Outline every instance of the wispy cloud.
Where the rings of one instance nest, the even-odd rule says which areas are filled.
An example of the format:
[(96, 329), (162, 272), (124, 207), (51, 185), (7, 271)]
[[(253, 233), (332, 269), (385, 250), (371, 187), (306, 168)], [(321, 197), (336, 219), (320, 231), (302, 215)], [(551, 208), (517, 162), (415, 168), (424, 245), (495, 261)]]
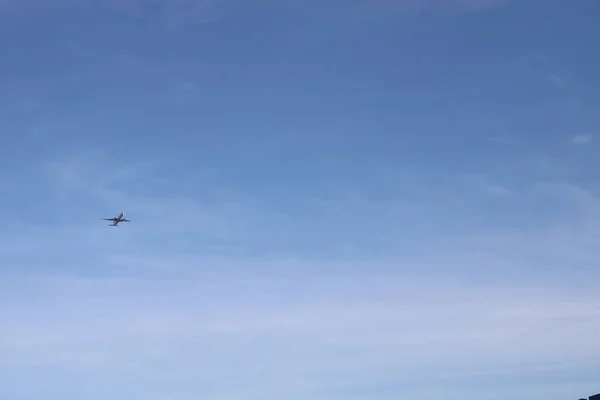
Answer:
[(180, 0), (176, 1), (164, 0), (143, 0), (133, 1), (129, 0), (123, 1), (115, 0), (117, 1), (107, 1), (108, 6), (126, 11), (139, 18), (149, 20), (153, 20), (158, 17), (169, 26), (173, 28), (192, 23), (204, 23), (214, 21), (218, 15), (219, 3), (223, 0)]
[(429, 0), (425, 1), (419, 0), (377, 0), (373, 1), (361, 1), (360, 3), (364, 10), (369, 9), (373, 12), (377, 10), (379, 12), (383, 11), (404, 14), (411, 14), (426, 11), (434, 14), (447, 15), (455, 15), (492, 9), (512, 2), (514, 0), (448, 0), (444, 1), (436, 0)]
[[(0, 9), (36, 7), (51, 8), (78, 8), (83, 7), (106, 8), (126, 13), (133, 17), (144, 20), (156, 22), (175, 28), (190, 24), (210, 22), (217, 18), (219, 1), (215, 0), (100, 0), (93, 2), (83, 2), (79, 0), (51, 0), (47, 1), (31, 0), (0, 0)], [(85, 55), (89, 56), (90, 52), (85, 51)]]
[(552, 83), (558, 87), (563, 88), (567, 85), (566, 84), (565, 81), (563, 77), (557, 74), (549, 74), (548, 76), (548, 80)]
[[(0, 0), (0, 9), (21, 8), (30, 7), (61, 8), (102, 7), (126, 13), (133, 17), (143, 20), (157, 22), (172, 28), (177, 28), (191, 24), (212, 22), (221, 17), (222, 4), (230, 0), (101, 0), (94, 2), (82, 2), (78, 0), (50, 0), (46, 1), (34, 0)], [(361, 10), (370, 14), (378, 14), (382, 12), (398, 14), (411, 14), (425, 11), (437, 14), (457, 14), (481, 11), (502, 6), (514, 0), (430, 0), (426, 1), (418, 0), (372, 0), (368, 1), (358, 0), (351, 3), (350, 7), (356, 11)], [(91, 52), (73, 47), (72, 50), (78, 54), (86, 56), (96, 56)], [(315, 13), (319, 13), (322, 7), (316, 3), (311, 3), (306, 6), (315, 8)]]
[[(111, 240), (104, 223), (100, 218), (111, 217), (124, 210), (133, 223), (120, 231), (119, 235), (123, 240), (118, 247), (129, 246), (133, 250), (144, 246), (145, 240), (159, 244), (167, 251), (237, 252), (240, 245), (250, 252), (247, 242), (261, 243), (261, 251), (265, 251), (264, 244), (257, 236), (264, 236), (287, 218), (286, 214), (264, 199), (233, 189), (214, 180), (215, 171), (207, 168), (204, 172), (197, 169), (187, 176), (183, 168), (180, 174), (164, 176), (161, 172), (166, 168), (178, 168), (166, 161), (159, 164), (142, 160), (124, 162), (101, 151), (90, 151), (71, 156), (47, 159), (30, 165), (28, 174), (35, 177), (40, 183), (40, 190), (50, 190), (51, 195), (45, 200), (71, 216), (67, 221), (63, 218), (60, 228), (47, 225), (59, 223), (60, 215), (26, 215), (21, 222), (24, 235), (14, 233), (2, 250), (5, 254), (25, 254), (35, 247), (49, 249), (53, 247), (63, 248), (69, 243), (78, 243), (80, 249), (90, 250)], [(160, 242), (165, 235), (170, 235), (174, 239)], [(194, 186), (193, 193), (189, 191), (189, 185)], [(23, 224), (30, 224), (26, 229)]]
[[(592, 369), (600, 353), (595, 333), (600, 327), (600, 300), (590, 278), (599, 259), (597, 235), (598, 201), (592, 193), (572, 185), (537, 185), (528, 192), (513, 191), (513, 197), (529, 200), (557, 199), (586, 214), (568, 226), (557, 220), (551, 229), (489, 232), (471, 236), (431, 236), (420, 248), (391, 260), (333, 261), (278, 256), (236, 257), (232, 251), (217, 258), (203, 253), (205, 237), (189, 249), (175, 247), (183, 232), (205, 231), (229, 244), (246, 225), (237, 220), (247, 215), (265, 222), (279, 213), (239, 191), (235, 208), (212, 206), (182, 194), (186, 182), (173, 182), (168, 195), (161, 194), (160, 166), (141, 161), (124, 163), (109, 161), (103, 153), (91, 152), (57, 162), (43, 163), (47, 178), (64, 194), (95, 201), (94, 208), (127, 205), (135, 213), (137, 222), (119, 231), (107, 229), (94, 218), (76, 228), (48, 229), (26, 238), (45, 258), (45, 268), (5, 275), (0, 286), (0, 351), (0, 370), (35, 373), (52, 367), (55, 379), (38, 384), (38, 391), (84, 393), (85, 387), (64, 384), (75, 376), (94, 376), (107, 387), (126, 392), (136, 389), (138, 398), (207, 396), (220, 399), (301, 397), (324, 398), (335, 387), (359, 388), (413, 381), (404, 393), (426, 395), (413, 385), (429, 386), (437, 379), (478, 379), (484, 370), (492, 374), (529, 374), (566, 365)], [(362, 202), (343, 203), (342, 196), (329, 209), (370, 210), (377, 208)], [(49, 269), (56, 254), (65, 254), (72, 262), (72, 269)], [(494, 181), (477, 176), (467, 182), (480, 190)], [(570, 278), (556, 274), (556, 269), (569, 267)], [(218, 202), (232, 195), (224, 189)], [(6, 388), (18, 383), (0, 380)], [(82, 243), (86, 254), (76, 254)]]
[(81, 44), (74, 40), (69, 40), (66, 45), (69, 52), (75, 57), (87, 59), (97, 59), (101, 57), (99, 53), (90, 48), (83, 47)]
[(572, 143), (576, 145), (583, 145), (591, 143), (595, 136), (589, 133), (581, 133), (583, 134), (578, 134), (573, 136), (571, 139)]
[[(166, 176), (160, 172), (168, 168), (176, 168), (173, 162), (153, 163), (143, 160), (122, 162), (101, 152), (93, 152), (55, 161), (42, 162), (35, 168), (54, 192), (56, 201), (75, 205), (79, 218), (75, 218), (60, 229), (68, 236), (73, 229), (88, 230), (96, 235), (105, 235), (104, 226), (96, 222), (96, 218), (107, 217), (124, 210), (135, 222), (120, 234), (131, 238), (130, 246), (151, 238), (158, 240), (167, 233), (178, 238), (161, 244), (167, 248), (189, 249), (185, 251), (250, 252), (257, 254), (292, 254), (303, 249), (329, 248), (328, 254), (354, 254), (359, 247), (363, 253), (393, 255), (392, 248), (410, 246), (401, 253), (415, 255), (424, 240), (448, 240), (439, 228), (454, 224), (454, 238), (466, 227), (474, 228), (470, 221), (485, 221), (488, 230), (507, 216), (518, 226), (537, 231), (569, 221), (585, 224), (597, 209), (595, 196), (579, 187), (550, 179), (547, 183), (525, 182), (509, 186), (505, 177), (501, 179), (490, 177), (484, 174), (445, 178), (446, 184), (440, 186), (434, 178), (421, 177), (402, 182), (404, 190), (381, 199), (370, 191), (341, 187), (317, 191), (301, 198), (274, 196), (263, 190), (236, 190), (220, 181), (218, 170), (212, 168), (186, 176), (185, 168), (180, 169), (178, 174)], [(544, 207), (535, 204), (552, 204), (560, 207), (538, 226), (532, 224), (532, 213), (543, 213)], [(494, 211), (482, 206), (484, 195), (500, 198)], [(319, 241), (313, 238), (316, 221), (324, 222)], [(396, 227), (411, 224), (412, 237)], [(27, 248), (16, 244), (18, 237), (13, 235), (10, 249)], [(49, 228), (39, 227), (34, 230), (42, 237)], [(26, 218), (33, 224), (40, 218), (34, 215)], [(451, 219), (446, 212), (454, 213)]]
[(515, 145), (521, 143), (521, 141), (519, 137), (510, 135), (495, 135), (490, 137), (490, 140), (494, 142), (499, 144), (508, 146), (509, 145)]
[[(128, 377), (119, 381), (125, 386), (144, 379), (147, 393), (167, 393), (178, 381), (179, 392), (188, 395), (219, 395), (230, 399), (245, 393), (262, 393), (272, 399), (277, 394), (297, 395), (306, 391), (318, 396), (349, 377), (358, 386), (427, 371), (431, 380), (449, 375), (446, 369), (452, 367), (454, 374), (476, 374), (485, 369), (537, 368), (571, 362), (593, 363), (600, 353), (594, 333), (600, 328), (600, 299), (592, 291), (564, 297), (558, 287), (546, 288), (548, 295), (541, 297), (519, 285), (476, 285), (423, 278), (410, 279), (400, 273), (356, 276), (352, 274), (315, 275), (296, 270), (275, 278), (236, 274), (218, 277), (204, 274), (196, 279), (174, 280), (21, 278), (4, 284), (21, 288), (20, 293), (2, 290), (2, 368), (35, 369), (51, 367), (58, 371), (58, 385), (66, 375), (101, 372)], [(224, 382), (234, 382), (235, 390), (225, 388)], [(203, 382), (202, 389), (193, 384), (199, 380)]]
[(547, 75), (549, 81), (564, 97), (564, 105), (560, 112), (566, 114), (571, 114), (575, 116), (579, 119), (583, 118), (585, 113), (586, 107), (582, 99), (583, 99), (581, 89), (577, 88), (573, 80), (568, 77), (561, 74), (552, 73)]
[(445, 3), (445, 7), (452, 7), (449, 9), (455, 13), (462, 13), (481, 12), (481, 11), (493, 9), (504, 6), (510, 3), (514, 2), (514, 0), (456, 0), (451, 2), (439, 2), (434, 1), (431, 3), (435, 3), (439, 6)]
[[(0, 0), (2, 17), (26, 20), (29, 7), (57, 7), (31, 31), (10, 41), (14, 52), (5, 82), (2, 131), (12, 135), (3, 150), (3, 223), (0, 236), (0, 399), (162, 400), (215, 399), (449, 399), (577, 398), (596, 390), (599, 357), (600, 299), (597, 288), (600, 259), (600, 197), (594, 178), (593, 138), (575, 133), (596, 134), (592, 69), (571, 63), (558, 69), (555, 60), (587, 60), (584, 36), (562, 37), (563, 50), (543, 43), (516, 45), (474, 16), (460, 27), (416, 22), (496, 9), (503, 2), (456, 0), (362, 1), (270, 0), (247, 5), (239, 1), (79, 0)], [(533, 27), (522, 23), (527, 7), (483, 18), (499, 25), (552, 33), (548, 21), (555, 19), (581, 28), (586, 21), (566, 18), (556, 9)], [(205, 41), (198, 43), (198, 35), (169, 34), (140, 20), (180, 27), (205, 21), (206, 15), (230, 17), (230, 22), (203, 28)], [(528, 65), (499, 71), (492, 60), (519, 57), (514, 51), (536, 55)], [(483, 57), (463, 40), (466, 36), (496, 43)], [(101, 218), (115, 215), (124, 210), (132, 223), (111, 229)], [(434, 106), (452, 96), (452, 110)], [(339, 88), (355, 89), (359, 95), (349, 98)], [(65, 44), (61, 54), (51, 54), (57, 43)], [(65, 26), (47, 36), (59, 19)], [(46, 51), (21, 54), (24, 47)], [(412, 65), (401, 55), (414, 54)]]

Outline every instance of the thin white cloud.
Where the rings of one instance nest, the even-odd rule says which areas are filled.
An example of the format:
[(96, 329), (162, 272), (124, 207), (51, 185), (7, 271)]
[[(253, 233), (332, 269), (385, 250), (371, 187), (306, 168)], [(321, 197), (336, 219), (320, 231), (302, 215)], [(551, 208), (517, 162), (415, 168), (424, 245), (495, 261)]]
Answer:
[(486, 192), (492, 195), (500, 197), (508, 197), (512, 195), (513, 194), (508, 188), (504, 187), (504, 186), (491, 184), (486, 186), (485, 189)]
[[(0, 0), (0, 9), (14, 7), (88, 7), (92, 6), (108, 8), (126, 13), (138, 19), (159, 22), (172, 28), (178, 28), (190, 24), (213, 22), (221, 16), (222, 4), (231, 0), (100, 0), (93, 2), (89, 2), (78, 0)], [(424, 11), (432, 12), (436, 14), (452, 15), (475, 12), (499, 7), (513, 2), (515, 0), (368, 0), (370, 1), (358, 0), (349, 3), (351, 8), (355, 11), (379, 14), (383, 13), (406, 14), (412, 14)], [(319, 14), (322, 8), (321, 4), (315, 2), (304, 5), (315, 8), (315, 14)], [(307, 3), (305, 0), (297, 3)], [(347, 5), (342, 8), (346, 9)]]
[[(535, 185), (521, 192), (483, 175), (470, 176), (454, 181), (443, 187), (429, 187), (426, 181), (416, 184), (425, 197), (417, 196), (411, 183), (410, 197), (391, 199), (373, 199), (361, 193), (331, 192), (328, 197), (297, 199), (295, 204), (314, 214), (303, 217), (264, 199), (229, 189), (216, 183), (214, 172), (209, 171), (199, 182), (183, 176), (168, 178), (159, 176), (163, 166), (140, 162), (124, 165), (99, 154), (92, 154), (39, 165), (56, 191), (64, 200), (77, 201), (77, 215), (61, 227), (31, 227), (24, 230), (25, 236), (13, 231), (0, 250), (4, 254), (25, 254), (36, 246), (63, 247), (70, 237), (84, 248), (93, 249), (94, 240), (111, 241), (111, 235), (99, 219), (124, 210), (135, 223), (120, 231), (119, 252), (127, 246), (134, 252), (150, 239), (157, 240), (167, 234), (174, 239), (161, 243), (174, 251), (220, 253), (226, 250), (230, 254), (252, 245), (258, 253), (282, 254), (301, 247), (300, 241), (314, 229), (311, 224), (317, 215), (327, 218), (328, 224), (345, 224), (367, 230), (361, 236), (368, 235), (376, 229), (383, 247), (397, 246), (406, 247), (407, 237), (397, 229), (398, 224), (410, 224), (413, 230), (435, 229), (438, 215), (443, 216), (440, 207), (468, 218), (490, 218), (484, 212), (463, 204), (465, 200), (478, 192), (510, 199), (511, 213), (526, 222), (535, 204), (553, 203), (560, 206), (549, 226), (570, 222), (574, 232), (598, 218), (597, 199), (591, 193), (572, 185), (557, 184)], [(326, 239), (329, 245), (347, 249), (346, 254), (361, 253), (358, 249), (365, 246), (354, 236), (339, 239), (345, 227), (331, 228)], [(427, 249), (431, 242), (447, 243), (455, 241), (432, 230), (421, 249), (422, 240), (415, 240), (401, 253), (412, 256)], [(557, 240), (557, 248), (562, 248), (576, 237), (566, 232)], [(191, 184), (202, 189), (193, 196), (183, 190)], [(490, 236), (492, 248), (496, 235), (486, 234), (476, 238), (476, 242)], [(531, 235), (542, 227), (530, 227), (527, 232)], [(167, 264), (157, 265), (152, 268), (169, 269)], [(432, 193), (443, 202), (431, 201)], [(584, 254), (573, 253), (573, 257), (580, 259)], [(30, 238), (39, 238), (40, 243), (34, 243)], [(467, 237), (465, 247), (474, 238)], [(30, 223), (35, 224), (36, 220), (30, 218)], [(538, 240), (529, 235), (528, 240)]]
[(435, 14), (450, 15), (456, 15), (492, 9), (511, 3), (514, 0), (419, 0), (371, 0), (359, 2), (363, 11), (369, 10), (372, 12), (381, 12), (407, 14), (412, 14), (424, 11)]
[(516, 194), (506, 186), (501, 184), (494, 181), (489, 177), (484, 174), (471, 173), (473, 174), (466, 174), (460, 177), (459, 181), (467, 186), (467, 188), (471, 189), (473, 188), (478, 191), (492, 196), (499, 197), (510, 197)]
[(191, 23), (204, 23), (214, 21), (218, 16), (218, 12), (219, 4), (224, 0), (139, 0), (135, 1), (131, 0), (106, 0), (107, 4), (114, 8), (124, 10), (141, 19), (156, 19), (157, 14), (170, 27), (177, 27)]
[[(447, 3), (454, 3), (454, 12), (458, 13), (462, 13), (481, 12), (481, 11), (493, 9), (501, 7), (513, 2), (515, 0), (454, 0), (456, 1)], [(438, 4), (442, 4), (441, 0)]]
[(172, 176), (168, 179), (161, 179), (160, 166), (145, 162), (133, 163), (125, 165), (105, 157), (96, 151), (41, 166), (52, 183), (65, 191), (92, 196), (117, 212), (123, 210), (138, 214), (140, 221), (146, 220), (167, 230), (203, 230), (220, 237), (241, 229), (241, 225), (261, 211), (262, 203), (239, 192), (231, 193), (216, 184), (211, 183), (211, 170), (206, 173), (196, 184), (204, 184), (207, 198), (187, 196), (171, 192), (175, 186), (181, 189), (182, 181), (174, 182)]
[(558, 87), (565, 87), (566, 84), (564, 78), (561, 76), (557, 74), (549, 74), (548, 76), (548, 80)]
[(521, 142), (520, 138), (515, 136), (509, 135), (496, 135), (490, 137), (490, 140), (496, 143), (503, 145), (515, 145), (521, 143)]
[(591, 143), (595, 136), (589, 133), (581, 133), (583, 134), (578, 134), (574, 136), (571, 138), (571, 142), (576, 145), (583, 145)]
[[(102, 371), (148, 382), (144, 389), (149, 393), (160, 388), (159, 382), (181, 382), (189, 387), (182, 394), (202, 396), (207, 393), (228, 393), (219, 384), (234, 379), (239, 383), (237, 395), (245, 391), (293, 395), (304, 388), (318, 392), (343, 376), (357, 383), (367, 383), (390, 375), (430, 371), (434, 376), (450, 366), (456, 373), (476, 373), (483, 369), (508, 371), (513, 367), (561, 364), (566, 362), (591, 363), (600, 353), (595, 334), (600, 327), (600, 298), (591, 291), (568, 297), (558, 287), (550, 288), (544, 299), (528, 293), (522, 285), (469, 284), (406, 278), (401, 274), (356, 277), (339, 274), (328, 277), (312, 274), (297, 281), (304, 273), (297, 270), (280, 279), (254, 277), (243, 274), (198, 279), (150, 281), (125, 279), (13, 279), (10, 286), (22, 288), (20, 292), (4, 292), (2, 296), (1, 366), (5, 368), (31, 368), (45, 366), (69, 373), (97, 374)], [(204, 381), (203, 388), (188, 386), (199, 379)], [(241, 270), (249, 269), (239, 261)], [(300, 382), (289, 381), (296, 376)]]
[[(458, 376), (507, 373), (516, 369), (525, 374), (545, 368), (592, 365), (600, 355), (596, 332), (600, 327), (600, 302), (589, 268), (600, 263), (597, 223), (600, 219), (598, 199), (590, 192), (570, 184), (533, 186), (530, 193), (513, 193), (537, 201), (559, 199), (582, 214), (569, 225), (555, 225), (552, 229), (488, 233), (468, 236), (430, 238), (412, 256), (390, 261), (313, 261), (262, 257), (254, 261), (230, 256), (218, 259), (199, 255), (202, 251), (170, 253), (170, 248), (129, 241), (137, 224), (120, 231), (117, 245), (114, 232), (99, 225), (97, 230), (86, 227), (50, 231), (44, 228), (36, 235), (28, 235), (29, 246), (47, 258), (60, 253), (71, 255), (85, 243), (94, 243), (96, 255), (106, 251), (107, 257), (77, 258), (76, 272), (53, 272), (48, 265), (37, 278), (18, 273), (3, 278), (0, 288), (0, 369), (33, 371), (48, 367), (58, 372), (54, 381), (38, 386), (42, 390), (68, 386), (71, 394), (84, 392), (64, 384), (75, 374), (109, 387), (110, 376), (120, 376), (118, 385), (135, 389), (139, 396), (202, 396), (219, 399), (300, 397), (323, 398), (334, 386), (388, 384), (426, 373), (431, 382), (452, 372)], [(195, 223), (205, 230), (208, 214), (203, 205), (173, 196), (135, 195), (135, 181), (154, 186), (153, 177), (159, 168), (145, 163), (117, 164), (97, 154), (87, 154), (54, 164), (46, 175), (63, 190), (118, 205), (127, 202), (135, 211), (158, 219), (162, 239), (179, 231), (193, 232)], [(353, 199), (349, 203), (333, 202), (331, 208), (352, 207), (356, 210), (375, 210), (374, 205)], [(277, 211), (255, 208), (251, 199), (237, 211), (263, 213), (265, 221)], [(220, 211), (214, 225), (231, 223), (239, 214)], [(176, 228), (169, 232), (170, 207), (183, 215), (174, 221)], [(72, 276), (109, 271), (104, 279)], [(491, 182), (480, 176), (469, 181), (479, 188)], [(568, 267), (569, 275), (556, 274), (561, 264)], [(578, 286), (585, 277), (588, 285)], [(224, 232), (233, 236), (235, 228)], [(150, 277), (156, 271), (161, 279)], [(194, 221), (187, 226), (184, 218)]]
[(224, 0), (101, 0), (93, 1), (71, 0), (49, 0), (45, 1), (35, 0), (1, 0), (0, 9), (36, 7), (47, 8), (64, 8), (97, 7), (106, 8), (126, 13), (138, 19), (159, 22), (173, 28), (189, 24), (212, 22), (218, 17), (219, 4)]

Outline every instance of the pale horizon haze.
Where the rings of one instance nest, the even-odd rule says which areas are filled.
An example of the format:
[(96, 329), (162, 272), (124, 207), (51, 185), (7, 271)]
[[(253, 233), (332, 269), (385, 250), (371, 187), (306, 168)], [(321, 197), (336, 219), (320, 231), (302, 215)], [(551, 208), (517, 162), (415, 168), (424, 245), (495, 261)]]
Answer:
[[(298, 0), (0, 0), (0, 209), (0, 399), (13, 400), (578, 400), (600, 392), (600, 51), (600, 2), (589, 0), (334, 0), (330, 1)], [(109, 228), (107, 220), (123, 211), (130, 222)]]

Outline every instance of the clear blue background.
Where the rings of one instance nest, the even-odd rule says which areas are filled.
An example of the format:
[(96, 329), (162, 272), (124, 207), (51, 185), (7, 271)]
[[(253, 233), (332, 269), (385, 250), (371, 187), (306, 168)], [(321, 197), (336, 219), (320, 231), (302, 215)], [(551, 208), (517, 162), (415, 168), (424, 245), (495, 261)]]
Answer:
[[(600, 4), (590, 0), (439, 1), (110, 0), (5, 0), (0, 2), (0, 159), (2, 223), (0, 227), (0, 397), (14, 400), (45, 399), (185, 400), (190, 399), (433, 399), (576, 399), (600, 391), (600, 296), (597, 292), (600, 236), (599, 161), (600, 58), (595, 38), (600, 37)], [(113, 229), (100, 219), (115, 216), (122, 210), (132, 222)]]

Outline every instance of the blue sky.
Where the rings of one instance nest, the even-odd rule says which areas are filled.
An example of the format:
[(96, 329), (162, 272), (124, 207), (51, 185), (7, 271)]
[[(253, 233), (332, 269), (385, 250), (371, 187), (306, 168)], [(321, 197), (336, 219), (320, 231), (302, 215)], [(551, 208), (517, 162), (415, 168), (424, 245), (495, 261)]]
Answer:
[[(593, 38), (600, 36), (600, 5), (592, 1), (518, 0), (341, 1), (137, 0), (79, 2), (74, 0), (0, 0), (0, 174), (2, 181), (0, 241), (0, 397), (10, 399), (244, 400), (481, 399), (574, 399), (600, 392), (600, 296), (597, 290), (600, 260), (599, 146), (600, 60)], [(123, 210), (133, 222), (116, 230), (100, 220)]]

